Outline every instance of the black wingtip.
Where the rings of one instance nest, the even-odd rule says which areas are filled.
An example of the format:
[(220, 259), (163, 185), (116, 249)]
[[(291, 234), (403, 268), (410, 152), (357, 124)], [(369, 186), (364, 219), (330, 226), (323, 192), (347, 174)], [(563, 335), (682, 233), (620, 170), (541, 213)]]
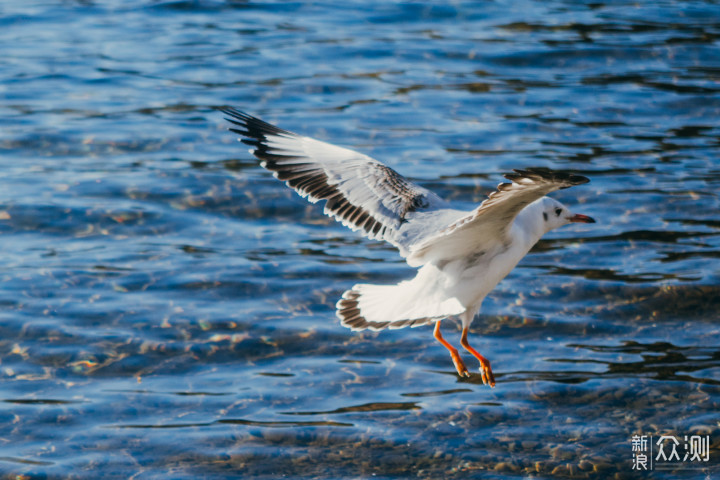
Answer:
[[(216, 109), (227, 116), (226, 119), (227, 120), (237, 124), (238, 121), (245, 125), (248, 121), (255, 120), (259, 120), (254, 117), (250, 115), (243, 111), (234, 108), (232, 107), (224, 106), (222, 107), (217, 107)], [(227, 118), (227, 117), (231, 117), (236, 120), (234, 122), (231, 118)]]
[(590, 181), (587, 177), (562, 171), (558, 171), (547, 168), (539, 167), (534, 168), (520, 169), (514, 169), (513, 172), (503, 176), (507, 179), (513, 181), (525, 178), (535, 179), (548, 181), (553, 183), (564, 184), (563, 188), (584, 184)]
[(229, 130), (247, 137), (262, 141), (269, 135), (292, 136), (296, 136), (293, 133), (282, 129), (272, 124), (266, 122), (243, 111), (230, 107), (218, 107), (217, 110), (227, 115), (226, 120), (234, 125), (242, 127), (246, 131), (241, 131), (231, 128)]

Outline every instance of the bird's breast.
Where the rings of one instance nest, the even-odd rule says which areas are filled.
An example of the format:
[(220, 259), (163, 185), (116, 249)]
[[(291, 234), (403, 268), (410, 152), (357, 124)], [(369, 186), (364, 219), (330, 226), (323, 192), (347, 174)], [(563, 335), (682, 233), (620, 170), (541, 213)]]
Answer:
[(523, 257), (527, 253), (522, 245), (513, 243), (491, 251), (479, 251), (465, 257), (446, 262), (442, 268), (443, 273), (447, 276), (448, 282), (456, 293), (456, 297), (464, 305), (469, 307), (480, 303), (497, 285), (502, 279), (506, 277)]

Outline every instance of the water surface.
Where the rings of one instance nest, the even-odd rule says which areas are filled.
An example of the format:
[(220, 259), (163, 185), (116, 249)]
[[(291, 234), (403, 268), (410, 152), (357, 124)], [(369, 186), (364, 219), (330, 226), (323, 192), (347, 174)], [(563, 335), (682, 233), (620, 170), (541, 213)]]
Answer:
[[(548, 1), (421, 3), (299, 3), (141, 0), (122, 2), (20, 2), (0, 4), (0, 249), (4, 255), (0, 271), (0, 472), (8, 478), (713, 478), (720, 475), (720, 323), (720, 199), (720, 7), (714, 2), (578, 2)], [(468, 207), (482, 200), (511, 168), (550, 167), (589, 176), (591, 183), (552, 195), (599, 223), (567, 227), (549, 234), (486, 300), (472, 327), (472, 343), (492, 361), (498, 387), (483, 387), (479, 374), (461, 380), (429, 327), (378, 333), (353, 333), (339, 325), (332, 306), (344, 290), (359, 282), (392, 283), (414, 275), (391, 246), (367, 240), (335, 223), (264, 172), (231, 133), (215, 106), (237, 106), (289, 129), (371, 154), (416, 182)], [(710, 461), (639, 473), (632, 471), (632, 435), (711, 435)], [(458, 332), (446, 321), (446, 338), (457, 344)]]

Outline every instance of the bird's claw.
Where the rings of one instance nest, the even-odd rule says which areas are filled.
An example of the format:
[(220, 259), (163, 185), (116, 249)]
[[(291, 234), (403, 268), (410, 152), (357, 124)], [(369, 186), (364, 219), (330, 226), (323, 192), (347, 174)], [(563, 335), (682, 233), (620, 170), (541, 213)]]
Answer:
[(483, 383), (490, 386), (491, 388), (495, 386), (495, 379), (489, 362), (486, 360), (485, 362), (481, 362), (480, 369), (481, 374)]
[(452, 356), (453, 362), (454, 364), (458, 374), (461, 377), (470, 377), (470, 373), (462, 360), (459, 356), (460, 355), (454, 355)]

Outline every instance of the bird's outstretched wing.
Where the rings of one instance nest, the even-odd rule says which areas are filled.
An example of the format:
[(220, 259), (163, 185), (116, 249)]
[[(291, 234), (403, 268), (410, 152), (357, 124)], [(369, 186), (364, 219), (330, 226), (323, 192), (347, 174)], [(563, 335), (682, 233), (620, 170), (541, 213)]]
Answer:
[(408, 263), (414, 264), (425, 263), (429, 257), (440, 255), (440, 257), (465, 255), (470, 253), (506, 243), (513, 220), (521, 210), (531, 203), (554, 191), (589, 182), (587, 177), (541, 168), (530, 168), (523, 170), (517, 170), (504, 176), (512, 183), (501, 183), (493, 193), (473, 211), (442, 229), (435, 235), (427, 238), (410, 248)]
[(275, 177), (282, 181), (313, 203), (326, 199), (324, 212), (354, 230), (362, 230), (369, 238), (385, 240), (405, 250), (398, 232), (417, 212), (428, 211), (444, 206), (445, 202), (432, 192), (409, 181), (392, 169), (373, 159), (357, 152), (286, 131), (243, 112), (230, 108), (220, 109), (236, 127), (229, 129), (242, 136), (242, 142), (254, 147), (250, 152), (261, 160), (261, 165), (274, 173)]

